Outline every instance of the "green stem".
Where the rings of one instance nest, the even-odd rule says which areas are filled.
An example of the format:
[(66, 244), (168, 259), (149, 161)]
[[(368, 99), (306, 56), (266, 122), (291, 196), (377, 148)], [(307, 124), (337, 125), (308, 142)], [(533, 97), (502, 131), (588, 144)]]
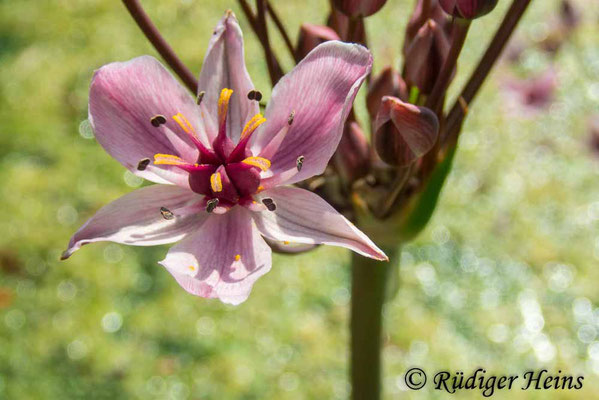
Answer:
[(391, 262), (381, 262), (353, 253), (352, 264), (352, 286), (351, 309), (351, 366), (352, 400), (378, 400), (381, 396), (381, 353), (382, 331), (382, 312), (392, 268), (398, 268), (399, 260), (399, 247), (383, 248)]

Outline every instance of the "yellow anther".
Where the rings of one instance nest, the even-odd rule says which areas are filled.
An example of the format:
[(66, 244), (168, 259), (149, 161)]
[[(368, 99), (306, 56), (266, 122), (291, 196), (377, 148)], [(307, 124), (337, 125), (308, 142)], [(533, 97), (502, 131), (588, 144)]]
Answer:
[(261, 169), (262, 171), (266, 171), (270, 168), (271, 164), (270, 160), (267, 159), (262, 157), (248, 157), (242, 161), (243, 163), (257, 167)]
[(241, 139), (243, 139), (252, 134), (262, 123), (266, 122), (266, 120), (263, 116), (262, 114), (256, 114), (251, 120), (247, 122), (241, 134)]
[(230, 98), (233, 92), (234, 91), (230, 89), (224, 88), (221, 92), (219, 97), (218, 104), (218, 111), (219, 125), (221, 126), (225, 123), (229, 104)]
[(222, 183), (222, 178), (220, 172), (216, 172), (211, 175), (210, 180), (211, 187), (213, 192), (221, 192), (223, 188)]
[(285, 245), (289, 245), (291, 243), (289, 241), (285, 241), (283, 242)]
[(162, 164), (163, 165), (188, 165), (188, 163), (183, 160), (179, 157), (174, 155), (166, 154), (155, 154), (154, 157), (154, 164), (158, 165)]
[(241, 257), (241, 256), (242, 255), (238, 254), (236, 255), (235, 256), (235, 261), (240, 261)]
[(193, 127), (193, 126), (182, 113), (178, 113), (172, 117), (183, 130), (188, 134), (193, 136), (197, 138), (195, 131)]
[(195, 271), (196, 267), (195, 269), (195, 266), (191, 265), (187, 267), (189, 268), (188, 269), (191, 271)]
[(258, 193), (265, 190), (264, 186), (260, 185), (261, 186), (258, 186), (256, 193)]

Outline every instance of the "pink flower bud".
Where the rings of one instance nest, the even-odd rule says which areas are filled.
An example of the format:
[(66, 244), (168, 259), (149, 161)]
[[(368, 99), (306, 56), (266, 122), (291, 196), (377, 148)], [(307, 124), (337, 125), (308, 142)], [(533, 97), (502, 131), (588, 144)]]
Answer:
[(296, 51), (298, 59), (302, 59), (313, 49), (321, 43), (332, 40), (341, 40), (334, 30), (326, 26), (322, 26), (305, 23), (301, 25), (298, 40)]
[(387, 66), (376, 76), (372, 80), (369, 86), (366, 98), (367, 108), (372, 121), (374, 121), (378, 112), (383, 96), (391, 96), (399, 98), (404, 101), (408, 100), (407, 86), (403, 79), (398, 72), (393, 70), (391, 66)]
[(333, 0), (334, 6), (340, 11), (347, 15), (352, 17), (361, 16), (365, 17), (373, 14), (380, 10), (383, 7), (387, 0)]
[(403, 48), (403, 53), (405, 57), (406, 52), (422, 26), (430, 19), (434, 20), (443, 30), (449, 34), (451, 30), (451, 24), (447, 15), (439, 5), (438, 0), (427, 0), (429, 5), (425, 10), (422, 3), (426, 0), (417, 0), (414, 10), (407, 24)]
[(439, 123), (436, 115), (429, 109), (404, 102), (395, 97), (385, 96), (375, 122), (375, 130), (373, 141), (375, 149), (382, 160), (389, 164), (399, 166), (407, 166), (430, 151), (437, 139), (439, 131)]
[(369, 156), (369, 144), (359, 124), (354, 121), (348, 121), (345, 125), (344, 132), (335, 155), (335, 160), (336, 166), (343, 179), (347, 182), (352, 182), (364, 176), (368, 173), (370, 161)]
[(408, 86), (417, 86), (422, 94), (430, 94), (444, 62), (449, 52), (450, 44), (445, 32), (439, 26), (435, 21), (429, 19), (421, 28), (407, 50), (406, 55), (404, 75)]
[(441, 6), (445, 12), (455, 17), (466, 19), (474, 19), (485, 15), (494, 9), (498, 2), (498, 0), (439, 0)]

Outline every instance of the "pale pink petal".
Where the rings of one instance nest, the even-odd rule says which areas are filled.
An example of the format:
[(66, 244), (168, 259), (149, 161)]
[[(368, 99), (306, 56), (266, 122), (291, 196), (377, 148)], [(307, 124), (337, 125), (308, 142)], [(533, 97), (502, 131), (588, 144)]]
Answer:
[[(131, 245), (148, 246), (176, 242), (199, 227), (208, 215), (196, 206), (203, 199), (199, 195), (187, 189), (170, 185), (151, 185), (131, 192), (103, 207), (74, 234), (69, 243), (68, 248), (63, 254), (62, 259), (67, 258), (82, 246), (89, 243), (101, 241), (109, 241)], [(161, 210), (163, 206), (174, 215), (172, 219), (165, 219)]]
[(261, 234), (272, 240), (311, 244), (325, 244), (345, 247), (365, 256), (380, 260), (387, 260), (387, 256), (363, 233), (325, 201), (317, 195), (304, 189), (289, 187), (277, 187), (261, 193), (261, 198), (271, 198), (276, 206), (275, 211), (264, 211), (251, 213)]
[(303, 169), (286, 183), (294, 183), (318, 174), (322, 173), (340, 141), (344, 123), (349, 113), (355, 96), (362, 82), (371, 69), (372, 59), (370, 52), (366, 48), (356, 44), (349, 44), (336, 41), (329, 41), (318, 46), (311, 52), (288, 74), (282, 78), (273, 90), (271, 100), (265, 112), (266, 121), (264, 129), (254, 134), (252, 148), (253, 154), (258, 154), (288, 122), (290, 114), (294, 112), (292, 124), (272, 160), (272, 171), (275, 175), (295, 167), (298, 156), (304, 156)]
[[(246, 68), (244, 58), (243, 36), (235, 15), (229, 10), (218, 24), (215, 29), (206, 54), (199, 79), (198, 90), (205, 92), (202, 103), (209, 115), (216, 116), (217, 112), (217, 105), (221, 90), (225, 88), (232, 89), (233, 93), (229, 105), (227, 125), (227, 134), (234, 142), (238, 141), (243, 127), (250, 118), (259, 112), (259, 101), (250, 101), (247, 96), (254, 87)], [(213, 136), (218, 132), (214, 131)]]
[[(96, 71), (91, 84), (89, 102), (89, 118), (98, 141), (107, 152), (135, 174), (155, 182), (163, 183), (167, 180), (185, 186), (187, 185), (187, 175), (183, 170), (172, 169), (166, 178), (150, 169), (138, 172), (137, 167), (140, 160), (146, 158), (153, 159), (153, 154), (160, 153), (177, 155), (190, 162), (196, 162), (198, 153), (188, 136), (172, 117), (180, 112), (193, 126), (198, 127), (201, 118), (197, 107), (192, 97), (157, 60), (149, 56), (142, 56), (126, 62), (117, 62), (106, 65)], [(151, 120), (155, 115), (163, 115), (167, 120), (166, 124), (156, 127), (152, 125)], [(199, 131), (200, 140), (207, 141)]]
[(198, 231), (170, 249), (165, 259), (160, 262), (174, 277), (185, 290), (194, 295), (210, 298), (217, 298), (226, 303), (239, 304), (247, 299), (255, 281), (271, 269), (271, 251), (254, 225), (248, 211), (241, 207), (234, 207), (223, 215), (212, 214)]

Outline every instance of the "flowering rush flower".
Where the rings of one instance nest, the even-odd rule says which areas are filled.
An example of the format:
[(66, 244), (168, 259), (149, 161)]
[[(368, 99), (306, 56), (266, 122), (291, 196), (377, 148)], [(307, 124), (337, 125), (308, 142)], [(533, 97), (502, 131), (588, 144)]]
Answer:
[(285, 243), (326, 244), (341, 246), (378, 260), (387, 260), (386, 255), (365, 235), (321, 198), (311, 192), (289, 185), (322, 173), (340, 141), (344, 125), (357, 91), (371, 68), (372, 58), (368, 50), (360, 45), (330, 42), (318, 46), (275, 86), (264, 116), (260, 115), (259, 102), (262, 96), (254, 87), (245, 66), (242, 33), (233, 12), (227, 12), (214, 31), (199, 79), (199, 92), (195, 100), (156, 59), (146, 56), (123, 62), (109, 64), (96, 71), (90, 87), (89, 119), (98, 141), (108, 153), (135, 174), (158, 184), (136, 190), (103, 207), (74, 234), (62, 258), (66, 259), (84, 244), (105, 241), (144, 246), (180, 242), (171, 248), (161, 263), (183, 288), (194, 295), (219, 299), (226, 303), (239, 304), (247, 298), (255, 281), (271, 269), (271, 249), (262, 237)]

